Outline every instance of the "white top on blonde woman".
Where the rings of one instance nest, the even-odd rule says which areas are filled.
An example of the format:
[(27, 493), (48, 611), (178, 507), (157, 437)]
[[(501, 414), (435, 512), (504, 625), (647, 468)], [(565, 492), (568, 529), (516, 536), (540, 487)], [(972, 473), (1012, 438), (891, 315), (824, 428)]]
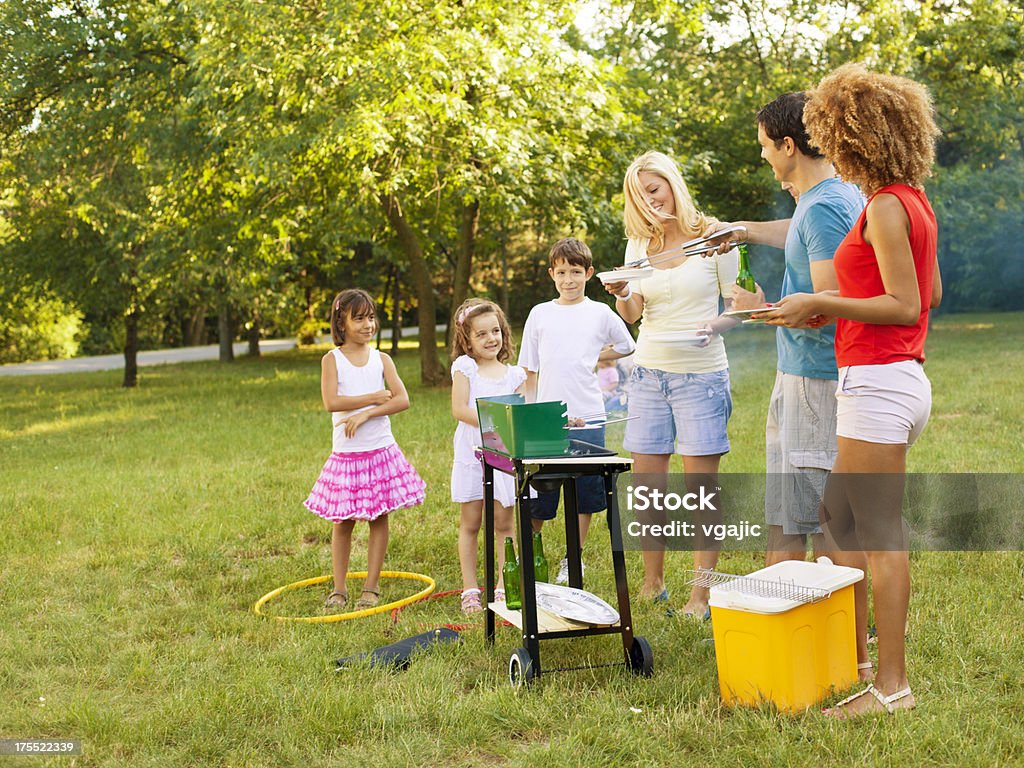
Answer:
[[(694, 332), (719, 315), (719, 297), (730, 297), (738, 271), (738, 251), (733, 249), (724, 254), (710, 257), (692, 256), (673, 268), (655, 268), (649, 278), (629, 282), (630, 289), (645, 299), (634, 363), (642, 367), (674, 373), (710, 373), (729, 367), (721, 334), (714, 336), (706, 347), (697, 346)], [(650, 239), (630, 239), (625, 250), (624, 263), (636, 262), (647, 254)]]

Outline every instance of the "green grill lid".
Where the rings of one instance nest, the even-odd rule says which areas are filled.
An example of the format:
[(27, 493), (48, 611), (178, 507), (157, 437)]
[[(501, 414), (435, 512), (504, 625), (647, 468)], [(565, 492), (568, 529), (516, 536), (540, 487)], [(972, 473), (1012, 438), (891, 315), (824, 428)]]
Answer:
[(514, 458), (528, 458), (534, 456), (551, 456), (567, 453), (569, 445), (565, 402), (552, 402), (526, 403), (522, 394), (479, 398), (476, 402), (483, 446), (498, 453)]

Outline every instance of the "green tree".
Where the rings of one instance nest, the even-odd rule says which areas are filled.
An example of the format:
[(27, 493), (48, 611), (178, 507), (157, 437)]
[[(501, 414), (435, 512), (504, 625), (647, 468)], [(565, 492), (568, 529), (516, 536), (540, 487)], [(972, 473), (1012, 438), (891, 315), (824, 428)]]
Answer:
[(172, 270), (173, 255), (153, 247), (173, 160), (187, 134), (176, 121), (188, 66), (180, 51), (189, 28), (171, 8), (157, 2), (106, 2), (90, 4), (13, 0), (0, 6), (0, 35), (12, 48), (0, 61), (0, 113), (5, 133), (4, 152), (18, 179), (16, 199), (8, 210), (17, 233), (10, 247), (30, 257), (21, 266), (73, 298), (84, 309), (105, 309), (124, 318), (125, 387), (137, 384), (138, 320)]

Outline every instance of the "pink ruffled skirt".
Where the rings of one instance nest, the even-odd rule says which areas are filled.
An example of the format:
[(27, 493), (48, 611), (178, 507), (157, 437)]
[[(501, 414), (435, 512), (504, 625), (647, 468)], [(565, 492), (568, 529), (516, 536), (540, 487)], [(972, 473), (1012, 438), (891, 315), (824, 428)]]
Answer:
[(396, 443), (380, 449), (356, 453), (331, 453), (303, 506), (322, 518), (334, 522), (349, 520), (371, 521), (394, 510), (415, 506), (423, 503), (425, 496), (425, 483), (404, 456)]

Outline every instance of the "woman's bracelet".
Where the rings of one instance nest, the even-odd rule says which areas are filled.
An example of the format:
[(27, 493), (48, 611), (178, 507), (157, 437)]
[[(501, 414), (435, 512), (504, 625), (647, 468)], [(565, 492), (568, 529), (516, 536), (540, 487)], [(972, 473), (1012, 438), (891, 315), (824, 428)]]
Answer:
[(620, 295), (616, 294), (617, 300), (622, 301), (627, 301), (632, 297), (633, 293), (631, 287), (627, 285), (627, 293), (624, 295)]

